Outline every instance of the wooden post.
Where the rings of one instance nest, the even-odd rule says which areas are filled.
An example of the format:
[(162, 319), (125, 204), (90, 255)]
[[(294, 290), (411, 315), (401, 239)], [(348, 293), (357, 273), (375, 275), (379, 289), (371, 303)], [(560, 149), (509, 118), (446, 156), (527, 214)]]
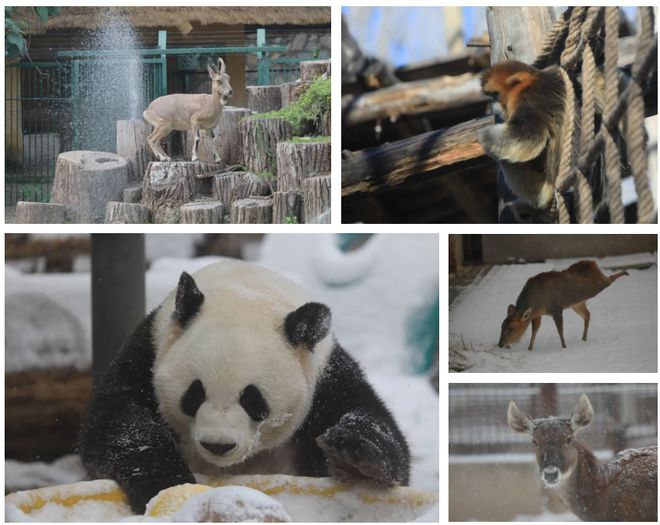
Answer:
[(294, 191), (278, 191), (273, 193), (273, 224), (286, 224), (288, 220), (296, 219), (299, 223), (302, 222), (302, 194)]
[(143, 205), (138, 203), (114, 202), (108, 202), (106, 207), (105, 220), (105, 224), (149, 224), (150, 209)]
[(303, 195), (304, 211), (303, 215), (305, 223), (320, 223), (329, 224), (331, 218), (329, 213), (331, 205), (331, 175), (321, 176), (308, 178), (303, 181)]
[(182, 224), (219, 224), (223, 222), (223, 204), (218, 201), (199, 201), (185, 204), (181, 206), (180, 211)]
[(93, 352), (92, 368), (94, 385), (98, 385), (100, 377), (125, 340), (145, 316), (145, 247), (143, 234), (92, 234), (91, 243), (92, 348)]
[[(542, 49), (545, 38), (557, 17), (553, 7), (542, 7), (522, 6), (520, 7), (487, 7), (486, 12), (491, 48), (491, 63), (493, 64), (508, 60), (518, 60), (525, 63), (531, 64)], [(510, 222), (514, 221), (512, 212), (505, 212), (507, 204), (516, 198), (506, 184), (502, 171), (498, 170), (497, 180), (498, 194), (498, 212), (499, 222)]]
[(264, 119), (250, 118), (240, 122), (239, 127), (242, 137), (244, 164), (248, 171), (259, 174), (266, 172), (274, 176), (277, 176), (277, 169), (276, 148), (278, 143), (293, 137), (293, 129), (290, 123), (283, 119), (279, 118), (274, 119), (270, 118)]
[(117, 128), (117, 154), (127, 160), (128, 164), (128, 182), (134, 182), (138, 181), (142, 182), (147, 166), (155, 157), (147, 141), (147, 138), (151, 130), (149, 125), (143, 119), (133, 119), (129, 120), (118, 120), (116, 124)]
[(301, 75), (301, 79), (303, 82), (312, 81), (317, 77), (325, 74), (330, 77), (331, 73), (331, 62), (329, 58), (324, 60), (318, 60), (304, 61), (300, 63)]
[(302, 191), (302, 181), (306, 178), (331, 171), (331, 142), (314, 142), (314, 138), (308, 142), (281, 142), (277, 144), (277, 187), (278, 191)]
[(16, 206), (15, 222), (21, 224), (64, 224), (66, 216), (66, 206), (61, 204), (19, 201)]
[(142, 203), (152, 211), (154, 223), (178, 223), (180, 219), (180, 209), (181, 205), (196, 199), (210, 196), (212, 188), (213, 173), (217, 168), (216, 164), (180, 161), (181, 162), (151, 162), (148, 166), (144, 181)]
[(265, 86), (247, 86), (248, 104), (248, 108), (257, 113), (264, 113), (281, 109), (282, 105), (281, 89), (279, 85), (269, 85)]
[(232, 205), (231, 212), (231, 224), (268, 224), (272, 223), (272, 216), (273, 206), (271, 197), (253, 197), (235, 201)]

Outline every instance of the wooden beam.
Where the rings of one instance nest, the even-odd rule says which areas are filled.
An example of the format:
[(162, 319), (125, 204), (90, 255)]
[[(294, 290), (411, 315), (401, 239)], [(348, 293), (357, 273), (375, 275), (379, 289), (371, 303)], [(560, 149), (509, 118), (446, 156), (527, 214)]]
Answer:
[(478, 131), (494, 123), (494, 118), (489, 116), (476, 119), (445, 129), (422, 134), (389, 144), (358, 152), (345, 154), (342, 164), (342, 193), (343, 197), (360, 193), (367, 193), (401, 184), (416, 176), (444, 169), (444, 173), (456, 172), (461, 164), (484, 157), (484, 162), (490, 162), (485, 156), (477, 137)]
[(402, 115), (415, 115), (435, 111), (439, 111), (480, 102), (486, 102), (490, 99), (482, 94), (479, 75), (475, 73), (466, 73), (458, 76), (448, 76), (399, 84), (355, 97), (349, 95), (342, 97), (342, 104), (343, 126), (349, 126), (379, 119), (388, 118), (395, 120)]

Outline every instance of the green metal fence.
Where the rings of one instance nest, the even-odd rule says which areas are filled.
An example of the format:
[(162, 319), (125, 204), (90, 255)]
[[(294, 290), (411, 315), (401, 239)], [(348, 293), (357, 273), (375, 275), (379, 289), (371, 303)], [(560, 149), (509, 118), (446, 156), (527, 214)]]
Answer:
[[(9, 65), (5, 71), (5, 205), (14, 205), (18, 200), (48, 202), (58, 154), (64, 151), (86, 149), (105, 151), (116, 151), (116, 120), (140, 117), (141, 112), (151, 100), (167, 93), (167, 57), (173, 55), (205, 55), (250, 54), (257, 57), (257, 80), (259, 85), (277, 84), (294, 80), (300, 76), (300, 64), (305, 58), (271, 58), (269, 54), (286, 52), (288, 48), (283, 45), (266, 45), (266, 29), (257, 29), (257, 46), (248, 46), (189, 48), (167, 48), (167, 33), (160, 30), (157, 48), (131, 50), (134, 58), (126, 59), (126, 50), (106, 50), (62, 51), (57, 53), (57, 61), (40, 63), (28, 62)], [(109, 73), (130, 69), (127, 79), (138, 78), (139, 82), (131, 86), (118, 81)], [(139, 113), (131, 110), (131, 99), (142, 101)], [(120, 99), (122, 104), (112, 104), (113, 99)], [(102, 88), (103, 97), (97, 96)]]

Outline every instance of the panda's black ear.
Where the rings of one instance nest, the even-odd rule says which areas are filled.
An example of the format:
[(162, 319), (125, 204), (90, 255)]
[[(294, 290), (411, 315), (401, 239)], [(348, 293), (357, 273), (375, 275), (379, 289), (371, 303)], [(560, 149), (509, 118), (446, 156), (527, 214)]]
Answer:
[(329, 332), (331, 323), (331, 313), (329, 308), (323, 304), (314, 302), (309, 302), (300, 307), (286, 316), (284, 324), (285, 335), (293, 346), (304, 345), (311, 351), (316, 344), (327, 336)]
[(173, 316), (174, 318), (182, 328), (186, 326), (191, 319), (198, 313), (204, 300), (204, 296), (199, 290), (193, 278), (187, 272), (182, 272), (178, 285), (175, 302), (175, 310)]

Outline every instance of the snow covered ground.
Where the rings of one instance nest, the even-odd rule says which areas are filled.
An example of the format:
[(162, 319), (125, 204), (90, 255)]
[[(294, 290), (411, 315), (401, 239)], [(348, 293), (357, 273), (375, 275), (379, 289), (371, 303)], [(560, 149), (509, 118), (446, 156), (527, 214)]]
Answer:
[[(450, 310), (450, 348), (461, 348), (460, 353), (468, 364), (470, 372), (657, 372), (657, 254), (636, 254), (628, 256), (609, 257), (596, 260), (606, 275), (625, 267), (631, 275), (622, 277), (587, 303), (591, 316), (588, 341), (581, 341), (583, 320), (571, 310), (564, 311), (564, 333), (567, 349), (562, 350), (557, 331), (552, 318), (544, 316), (536, 340), (533, 352), (527, 352), (531, 331), (530, 327), (521, 340), (509, 348), (497, 348), (501, 324), (506, 316), (507, 306), (515, 301), (527, 279), (541, 272), (563, 269), (580, 259), (549, 260), (544, 263), (522, 264), (495, 266), (478, 282), (471, 284), (460, 295)], [(631, 269), (630, 265), (638, 265), (651, 263), (648, 269)]]
[[(414, 351), (407, 342), (411, 319), (415, 311), (432, 301), (438, 287), (438, 237), (434, 235), (375, 235), (358, 251), (345, 253), (337, 248), (336, 235), (268, 235), (259, 250), (258, 262), (295, 280), (310, 290), (333, 310), (333, 328), (338, 340), (362, 365), (370, 381), (392, 411), (408, 440), (412, 454), (412, 487), (433, 491), (438, 491), (439, 443), (439, 400), (427, 377), (411, 373)], [(29, 292), (42, 293), (72, 313), (82, 327), (87, 342), (90, 338), (90, 274), (85, 272), (73, 274), (24, 274), (6, 265), (6, 295)], [(161, 257), (153, 262), (146, 276), (147, 310), (156, 307), (176, 284), (181, 271), (192, 272), (215, 261), (217, 257), (191, 258)], [(45, 464), (26, 465), (11, 461), (6, 463), (6, 485), (15, 489), (41, 484), (70, 483), (81, 473), (73, 458), (53, 465), (51, 472)], [(13, 371), (36, 360), (14, 355), (11, 360)], [(46, 366), (56, 366), (62, 362), (58, 356), (40, 356), (39, 361)], [(78, 368), (89, 367), (92, 352), (86, 346), (86, 352), (79, 357)], [(429, 521), (438, 521), (438, 508), (426, 515)], [(148, 236), (148, 246), (158, 240), (158, 236)], [(40, 333), (34, 339), (51, 337), (50, 333)], [(32, 329), (40, 330), (37, 322)]]

